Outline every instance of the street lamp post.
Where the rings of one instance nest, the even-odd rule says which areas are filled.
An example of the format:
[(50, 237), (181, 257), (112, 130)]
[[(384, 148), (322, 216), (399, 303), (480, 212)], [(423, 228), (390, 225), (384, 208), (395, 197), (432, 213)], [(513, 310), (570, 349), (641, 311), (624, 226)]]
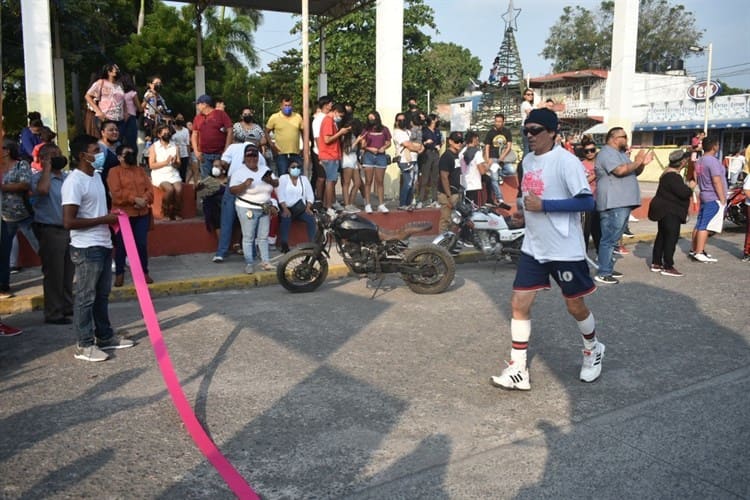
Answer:
[(711, 88), (712, 51), (712, 43), (708, 43), (707, 47), (697, 46), (691, 46), (688, 50), (695, 52), (702, 52), (706, 49), (708, 53), (707, 76), (706, 83), (704, 89), (705, 106), (704, 111), (704, 125), (703, 130), (706, 137), (708, 134), (709, 103), (709, 96)]

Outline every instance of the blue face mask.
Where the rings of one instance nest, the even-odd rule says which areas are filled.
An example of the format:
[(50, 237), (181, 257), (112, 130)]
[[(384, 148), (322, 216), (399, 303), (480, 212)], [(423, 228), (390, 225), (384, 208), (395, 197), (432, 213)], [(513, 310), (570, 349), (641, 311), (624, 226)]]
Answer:
[(94, 155), (94, 160), (91, 164), (93, 168), (97, 171), (102, 171), (104, 166), (105, 160), (105, 153), (100, 151), (100, 152)]
[(301, 169), (297, 167), (294, 167), (290, 169), (289, 172), (292, 177), (298, 177), (301, 173)]
[(292, 106), (283, 106), (282, 109), (283, 114), (287, 116), (291, 115), (292, 113)]

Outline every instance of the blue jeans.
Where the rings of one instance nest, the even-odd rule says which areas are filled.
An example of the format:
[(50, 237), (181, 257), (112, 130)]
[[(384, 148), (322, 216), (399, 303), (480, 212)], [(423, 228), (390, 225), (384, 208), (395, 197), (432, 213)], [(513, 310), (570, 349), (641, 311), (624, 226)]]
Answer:
[[(150, 215), (148, 215), (129, 217), (129, 218), (142, 269), (144, 274), (148, 275), (148, 262), (147, 239), (150, 223)], [(114, 239), (115, 252), (114, 256), (115, 264), (115, 274), (119, 275), (125, 273), (125, 264), (126, 254), (125, 247), (121, 232), (116, 232)]]
[(222, 197), (221, 204), (219, 241), (217, 250), (215, 255), (225, 258), (228, 254), (232, 239), (232, 235), (237, 213), (235, 209), (235, 201), (236, 197), (226, 188)]
[(278, 154), (275, 158), (276, 165), (277, 171), (277, 177), (288, 173), (290, 163), (296, 162), (301, 168), (303, 164), (303, 160), (299, 154)]
[(631, 207), (622, 207), (599, 211), (601, 230), (601, 237), (598, 252), (598, 275), (603, 276), (607, 276), (611, 275), (614, 268), (614, 259), (613, 252), (622, 236), (629, 215), (631, 211)]
[(401, 172), (402, 182), (399, 199), (400, 206), (408, 206), (413, 201), (413, 196), (414, 184), (418, 173), (417, 170), (417, 161), (407, 163), (399, 162), (398, 165)]
[(201, 177), (202, 179), (210, 176), (212, 171), (213, 161), (221, 158), (221, 154), (203, 153), (200, 167)]
[[(259, 249), (262, 262), (268, 262), (270, 258), (268, 237), (270, 228), (270, 215), (264, 214), (262, 209), (240, 207), (236, 207), (236, 212), (239, 219), (242, 232), (242, 247), (246, 264), (253, 264), (255, 245), (257, 243)], [(247, 212), (252, 212), (252, 218), (247, 218)]]
[(112, 249), (99, 246), (84, 248), (78, 248), (70, 246), (71, 259), (75, 267), (75, 272), (73, 284), (74, 310), (73, 319), (77, 334), (79, 347), (88, 347), (95, 344), (95, 338), (105, 342), (111, 339), (114, 335), (108, 315), (108, 301), (112, 279), (111, 267), (112, 257)]
[(121, 135), (122, 141), (125, 144), (137, 149), (138, 125), (136, 116), (130, 115), (127, 119), (124, 124), (124, 135)]
[(491, 186), (497, 201), (503, 200), (502, 190), (499, 186), (501, 181), (501, 176), (504, 177), (512, 176), (516, 174), (516, 170), (513, 164), (509, 163), (500, 163), (499, 159), (492, 159), (491, 162), (497, 165), (497, 167), (491, 166), (489, 173), (492, 181)]
[(280, 214), (279, 241), (280, 245), (288, 244), (288, 238), (291, 226), (292, 220), (300, 220), (306, 223), (308, 237), (308, 241), (314, 241), (317, 229), (316, 219), (306, 211), (305, 211), (296, 217), (291, 216), (285, 217)]

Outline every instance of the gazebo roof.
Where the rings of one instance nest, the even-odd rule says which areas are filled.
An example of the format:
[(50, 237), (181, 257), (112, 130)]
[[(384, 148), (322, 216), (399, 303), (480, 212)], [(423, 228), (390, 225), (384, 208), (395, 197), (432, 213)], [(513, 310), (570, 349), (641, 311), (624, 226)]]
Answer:
[[(185, 3), (199, 3), (205, 5), (212, 5), (232, 7), (250, 8), (258, 10), (262, 10), (300, 14), (302, 10), (302, 0), (212, 0), (207, 2), (204, 0), (181, 0)], [(308, 4), (310, 14), (332, 18), (338, 18), (358, 8), (374, 3), (376, 0), (308, 0)]]

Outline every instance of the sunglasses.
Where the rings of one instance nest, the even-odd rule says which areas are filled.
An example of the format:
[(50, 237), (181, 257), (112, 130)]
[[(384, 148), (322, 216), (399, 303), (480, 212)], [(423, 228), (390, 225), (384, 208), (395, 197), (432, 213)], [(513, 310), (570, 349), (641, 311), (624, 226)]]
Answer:
[(542, 132), (546, 130), (546, 128), (542, 127), (523, 127), (522, 131), (524, 135), (529, 135), (536, 136), (540, 134)]
[(594, 153), (596, 152), (596, 148), (585, 148), (584, 151), (586, 153)]
[(246, 157), (258, 157), (259, 155), (260, 154), (256, 151), (252, 152), (248, 152), (243, 155)]
[(619, 135), (621, 136), (616, 136), (613, 138), (617, 139), (621, 139), (619, 138), (626, 139), (629, 137), (627, 135)]

